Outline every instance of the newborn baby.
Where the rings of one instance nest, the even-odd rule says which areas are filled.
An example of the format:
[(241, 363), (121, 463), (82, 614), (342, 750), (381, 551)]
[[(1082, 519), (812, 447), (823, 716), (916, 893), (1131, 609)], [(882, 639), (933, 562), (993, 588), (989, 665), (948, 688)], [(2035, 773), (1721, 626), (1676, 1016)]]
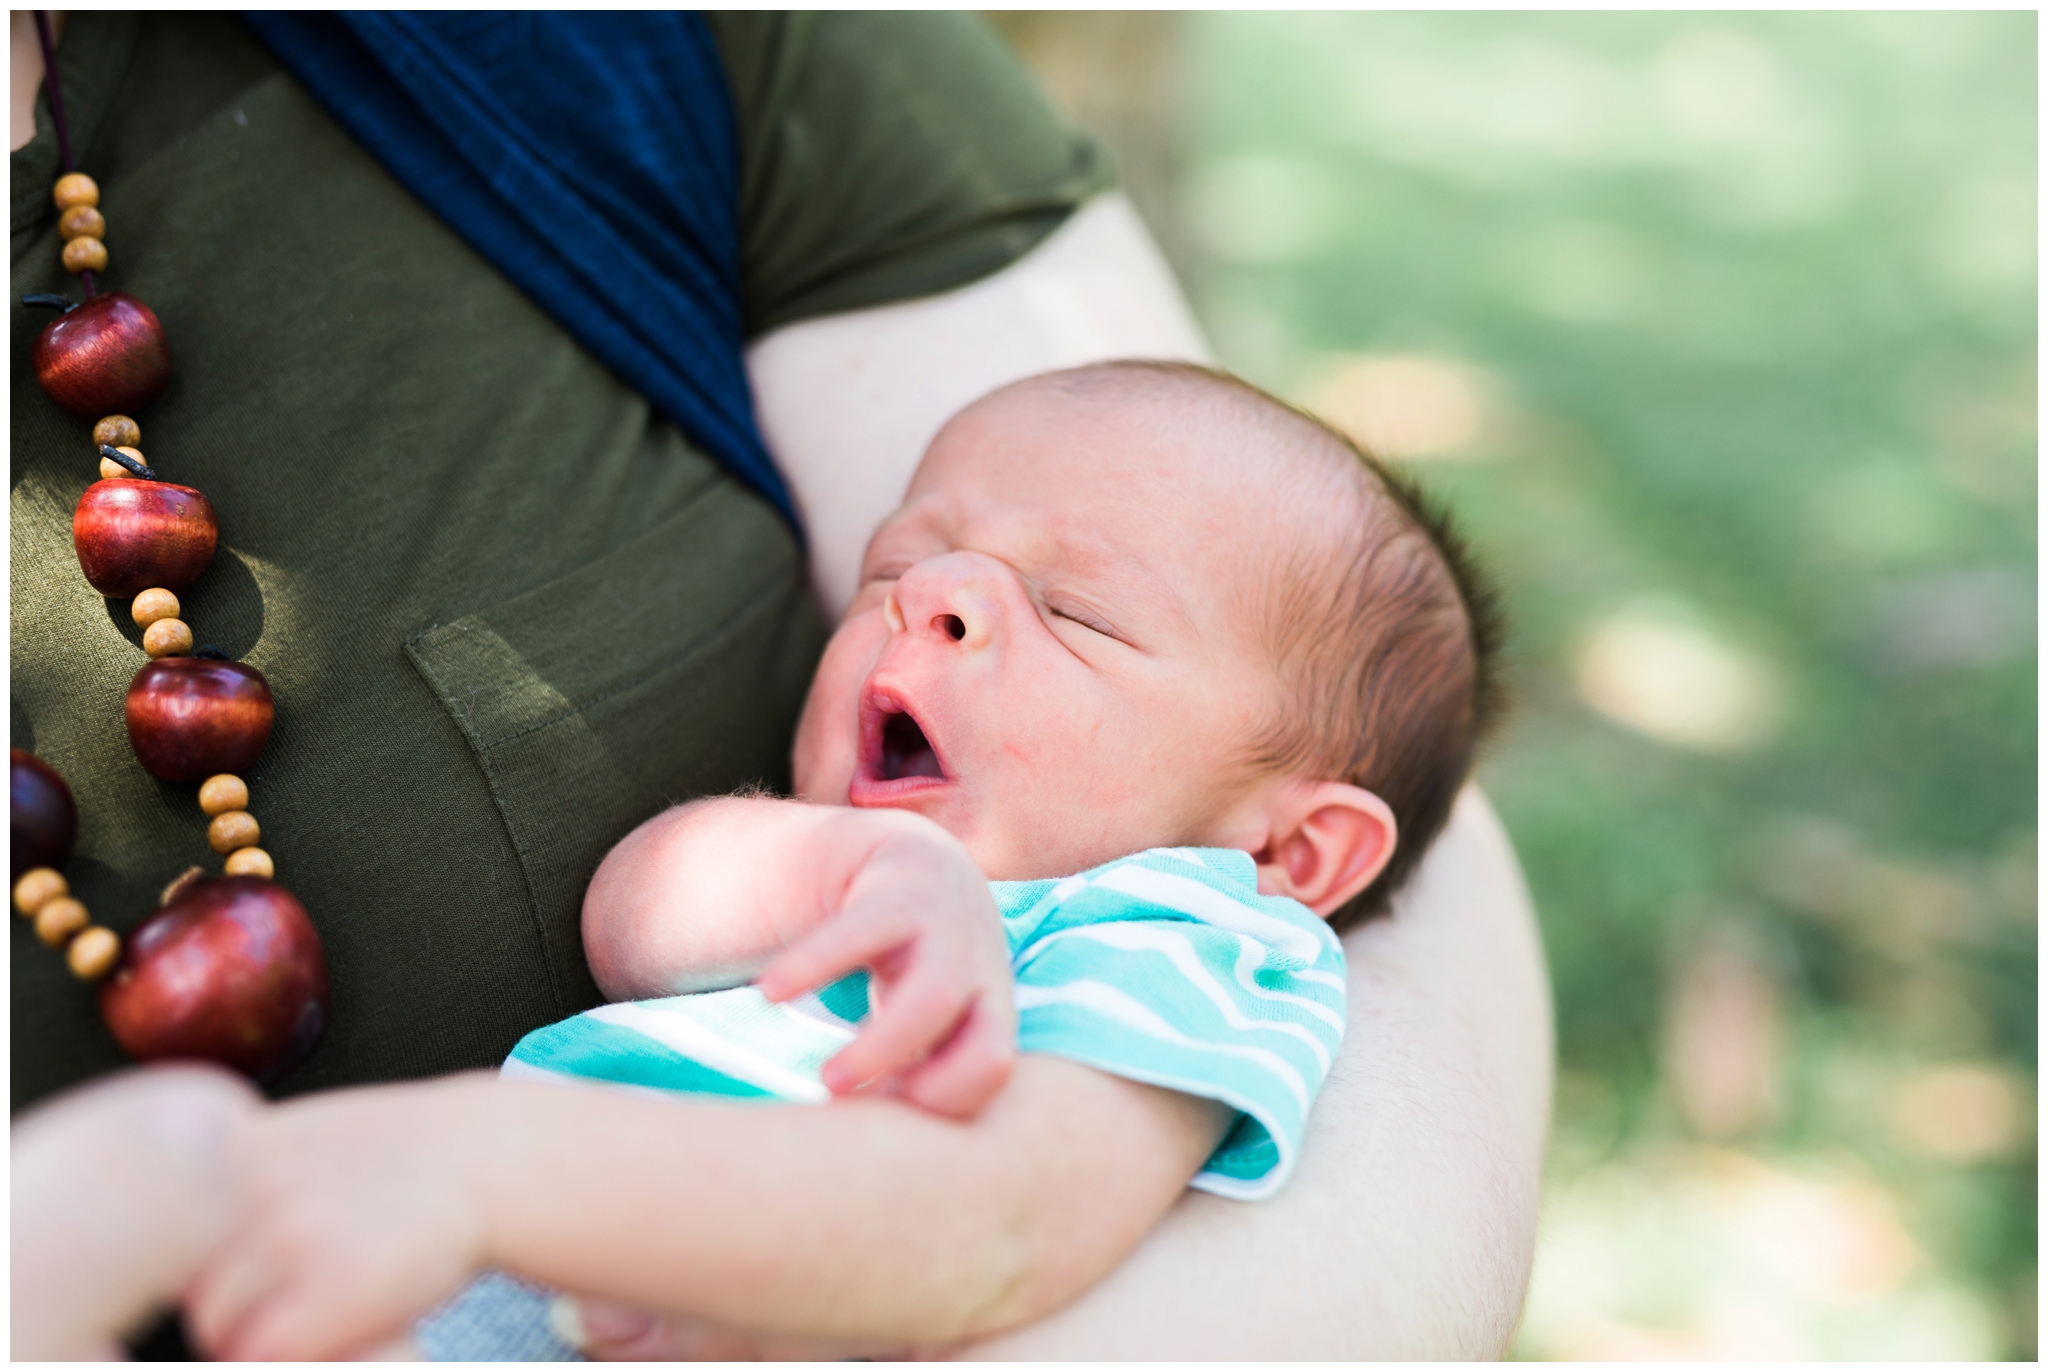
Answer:
[[(862, 588), (819, 664), (793, 757), (799, 801), (728, 796), (651, 819), (607, 857), (585, 899), (584, 946), (610, 1005), (527, 1036), (505, 1066), (506, 1077), (578, 1077), (646, 1088), (815, 1102), (858, 1088), (889, 1090), (941, 1115), (970, 1116), (1003, 1084), (1016, 1051), (1048, 1053), (1218, 1103), (1225, 1131), (1191, 1184), (1240, 1199), (1270, 1195), (1290, 1169), (1307, 1110), (1342, 1037), (1344, 967), (1333, 931), (1383, 906), (1442, 826), (1493, 708), (1494, 612), (1455, 541), (1412, 493), (1324, 427), (1241, 382), (1190, 366), (1120, 362), (1038, 377), (995, 392), (948, 423), (866, 554)], [(429, 1357), (559, 1356), (543, 1291), (493, 1275), (435, 1313), (417, 1333)]]

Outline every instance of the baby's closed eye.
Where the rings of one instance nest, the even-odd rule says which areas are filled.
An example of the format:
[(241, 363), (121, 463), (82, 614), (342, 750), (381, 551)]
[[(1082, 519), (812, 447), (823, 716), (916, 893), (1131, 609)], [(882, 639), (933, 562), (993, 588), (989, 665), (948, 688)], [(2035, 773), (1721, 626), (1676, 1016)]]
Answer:
[(1120, 635), (1102, 617), (1085, 607), (1066, 600), (1049, 600), (1046, 606), (1047, 612), (1054, 617), (1067, 620), (1109, 638), (1120, 639)]

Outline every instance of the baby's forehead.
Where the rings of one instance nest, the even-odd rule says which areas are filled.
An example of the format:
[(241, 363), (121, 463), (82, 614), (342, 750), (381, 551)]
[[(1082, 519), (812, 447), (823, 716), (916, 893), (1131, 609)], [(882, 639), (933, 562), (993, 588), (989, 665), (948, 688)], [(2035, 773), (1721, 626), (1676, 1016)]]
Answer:
[(1271, 616), (1337, 571), (1373, 504), (1362, 465), (1337, 439), (1263, 397), (1218, 393), (1217, 382), (1198, 387), (1024, 385), (987, 397), (946, 427), (917, 474), (909, 504), (954, 525), (1029, 530), (1046, 544), (1044, 554), (1074, 573), (1130, 578), (1139, 563), (1176, 581), (1205, 607), (1204, 620), (1246, 621)]
[(1120, 505), (1141, 496), (1163, 517), (1200, 518), (1219, 504), (1239, 510), (1246, 519), (1274, 507), (1297, 519), (1305, 518), (1355, 482), (1358, 464), (1327, 431), (1264, 396), (1209, 378), (1157, 377), (1129, 364), (1029, 379), (985, 396), (946, 424), (913, 478), (912, 495), (950, 486), (1027, 495), (1069, 490)]

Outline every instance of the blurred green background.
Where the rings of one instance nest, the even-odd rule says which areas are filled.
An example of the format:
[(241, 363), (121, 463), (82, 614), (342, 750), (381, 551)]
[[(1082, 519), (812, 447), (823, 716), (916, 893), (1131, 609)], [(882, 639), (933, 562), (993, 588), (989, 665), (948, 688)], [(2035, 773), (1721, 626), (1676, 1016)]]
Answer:
[(1542, 920), (1556, 993), (1560, 1078), (1536, 1275), (1516, 1352), (1547, 1357), (2031, 1358), (2036, 1344), (2036, 22), (2033, 14), (1028, 14), (992, 15), (1075, 123), (1100, 136), (1179, 271), (1224, 362), (1410, 464), (1458, 507), (1511, 596), (1519, 712), (1481, 772), (1523, 856)]

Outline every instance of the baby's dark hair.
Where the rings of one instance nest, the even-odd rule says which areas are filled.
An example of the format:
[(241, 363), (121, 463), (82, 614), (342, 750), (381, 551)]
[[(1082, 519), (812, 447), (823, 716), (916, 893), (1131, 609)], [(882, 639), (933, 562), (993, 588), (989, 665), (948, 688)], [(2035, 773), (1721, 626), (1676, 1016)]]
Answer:
[(1444, 826), (1484, 741), (1506, 711), (1500, 659), (1506, 624), (1498, 594), (1443, 504), (1323, 421), (1226, 372), (1178, 362), (1126, 361), (1096, 364), (1056, 376), (1077, 391), (1140, 382), (1180, 396), (1221, 401), (1275, 441), (1285, 465), (1279, 479), (1303, 481), (1306, 496), (1354, 514), (1339, 521), (1339, 544), (1304, 536), (1261, 594), (1271, 650), (1287, 687), (1281, 711), (1249, 745), (1246, 761), (1256, 772), (1342, 780), (1373, 792), (1387, 803), (1397, 823), (1396, 852), (1373, 882), (1329, 918), (1339, 932), (1386, 910)]

